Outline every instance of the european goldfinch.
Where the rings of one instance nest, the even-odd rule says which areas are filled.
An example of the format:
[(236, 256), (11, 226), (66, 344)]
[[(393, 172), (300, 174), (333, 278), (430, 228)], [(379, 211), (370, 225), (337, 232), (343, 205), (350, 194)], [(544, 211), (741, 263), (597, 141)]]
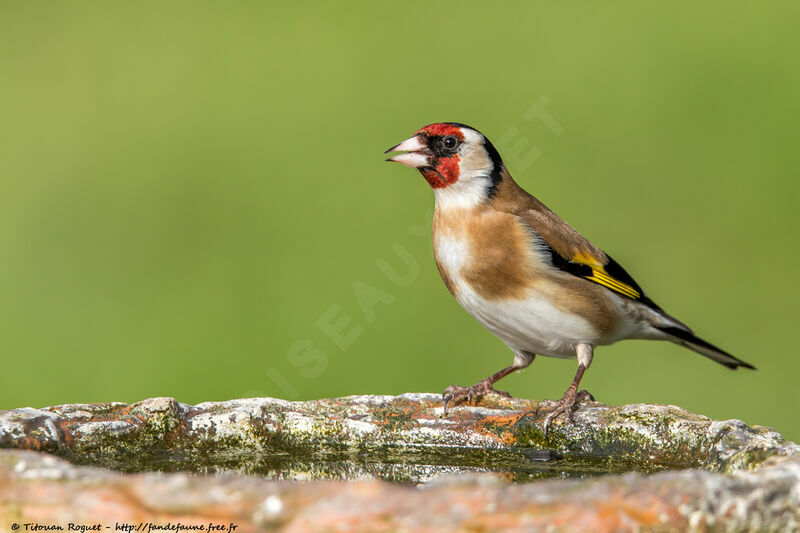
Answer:
[(433, 231), (434, 257), (444, 284), (468, 313), (508, 345), (514, 353), (514, 363), (470, 387), (449, 386), (443, 395), (445, 417), (448, 405), (480, 397), (488, 393), (509, 394), (494, 389), (494, 382), (531, 364), (536, 354), (560, 358), (577, 358), (578, 369), (574, 379), (545, 421), (545, 428), (560, 414), (570, 421), (577, 402), (592, 396), (585, 391), (577, 392), (583, 374), (592, 362), (595, 347), (627, 339), (668, 340), (693, 350), (732, 369), (754, 367), (696, 336), (689, 327), (661, 310), (623, 268), (515, 182), (492, 143), (474, 128), (458, 123), (436, 123), (423, 127), (412, 137), (387, 150), (405, 152), (386, 159), (418, 169), (434, 191), (435, 201)]

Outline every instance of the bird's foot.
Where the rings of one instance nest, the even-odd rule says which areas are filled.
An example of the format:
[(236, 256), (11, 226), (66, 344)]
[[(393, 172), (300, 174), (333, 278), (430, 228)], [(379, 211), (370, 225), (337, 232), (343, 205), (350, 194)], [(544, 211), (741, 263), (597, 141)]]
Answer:
[(450, 386), (443, 392), (443, 417), (447, 417), (447, 411), (448, 405), (456, 405), (464, 401), (471, 403), (476, 400), (489, 393), (494, 393), (511, 399), (511, 395), (507, 392), (494, 389), (492, 380), (484, 379), (475, 385), (468, 387), (463, 387), (455, 385)]
[(593, 395), (586, 390), (582, 390), (576, 393), (573, 388), (569, 388), (561, 399), (555, 403), (554, 409), (545, 418), (543, 426), (544, 437), (547, 438), (548, 430), (551, 423), (556, 417), (563, 414), (566, 422), (571, 423), (573, 420), (573, 415), (579, 403), (585, 401), (595, 401)]

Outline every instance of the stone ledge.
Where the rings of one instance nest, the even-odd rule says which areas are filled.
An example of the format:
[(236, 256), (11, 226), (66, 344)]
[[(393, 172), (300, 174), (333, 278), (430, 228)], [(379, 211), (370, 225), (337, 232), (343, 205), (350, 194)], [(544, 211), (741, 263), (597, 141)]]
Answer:
[(488, 396), (477, 406), (458, 406), (443, 420), (440, 396), (432, 394), (406, 394), (398, 396), (357, 396), (301, 402), (261, 398), (202, 403), (192, 407), (170, 398), (155, 398), (132, 404), (73, 404), (40, 409), (24, 408), (0, 412), (0, 447), (46, 451), (79, 464), (88, 464), (126, 471), (150, 470), (235, 471), (289, 479), (374, 477), (418, 483), (445, 472), (496, 470), (518, 474), (519, 481), (538, 476), (529, 452), (543, 449), (557, 452), (567, 475), (635, 470), (645, 472), (679, 468), (695, 468), (724, 473), (756, 467), (770, 455), (798, 455), (800, 448), (769, 428), (748, 426), (739, 420), (714, 421), (673, 406), (639, 404), (613, 407), (596, 403), (584, 404), (575, 415), (575, 424), (554, 423), (546, 439), (541, 428), (547, 405), (535, 401)]
[[(362, 396), (301, 402), (264, 398), (187, 405), (170, 398), (155, 398), (132, 404), (72, 404), (41, 409), (23, 408), (0, 412), (0, 448), (0, 466), (0, 531), (33, 516), (39, 523), (141, 521), (190, 524), (229, 521), (239, 524), (239, 531), (415, 531), (525, 529), (587, 531), (686, 530), (790, 530), (800, 528), (800, 448), (769, 428), (747, 426), (738, 420), (714, 421), (673, 406), (648, 405), (608, 406), (593, 402), (581, 406), (572, 425), (555, 423), (545, 439), (541, 426), (549, 404), (487, 395), (479, 406), (459, 406), (442, 420), (440, 396), (431, 394), (407, 394), (399, 396)], [(567, 478), (534, 483), (508, 483), (542, 478)], [(97, 466), (125, 472), (157, 471), (182, 473), (117, 473)], [(217, 476), (191, 475), (185, 472), (222, 474)], [(312, 480), (301, 484), (283, 480)]]

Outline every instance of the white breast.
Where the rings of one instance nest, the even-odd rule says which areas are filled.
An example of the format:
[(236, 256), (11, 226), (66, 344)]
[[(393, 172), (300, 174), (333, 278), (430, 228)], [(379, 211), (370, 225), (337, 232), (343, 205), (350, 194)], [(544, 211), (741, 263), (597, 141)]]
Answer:
[(457, 300), (467, 312), (512, 348), (555, 357), (575, 357), (575, 346), (579, 343), (599, 344), (601, 334), (587, 321), (581, 317), (561, 310), (547, 297), (536, 290), (535, 286), (529, 289), (524, 298), (512, 300), (488, 300), (479, 295), (465, 280), (461, 274), (470, 256), (468, 243), (464, 240), (451, 236), (437, 235), (435, 243), (436, 258), (440, 267), (451, 279)]

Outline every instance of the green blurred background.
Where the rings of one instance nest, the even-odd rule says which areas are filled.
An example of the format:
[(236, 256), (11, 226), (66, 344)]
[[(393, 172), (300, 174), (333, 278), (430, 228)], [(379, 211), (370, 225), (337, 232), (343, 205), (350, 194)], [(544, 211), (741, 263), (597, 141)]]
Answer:
[[(173, 396), (187, 403), (260, 395), (299, 399), (367, 393), (439, 392), (452, 383), (469, 385), (511, 362), (512, 353), (464, 312), (445, 289), (433, 264), (429, 231), (433, 196), (417, 172), (383, 162), (383, 151), (431, 121), (458, 121), (473, 125), (493, 139), (519, 182), (624, 265), (659, 303), (705, 337), (760, 368), (757, 372), (729, 370), (669, 343), (632, 341), (601, 349), (583, 383), (600, 400), (613, 404), (642, 402), (671, 403), (706, 415), (772, 426), (800, 440), (797, 349), (800, 243), (797, 126), (800, 107), (798, 4), (705, 3), (456, 3), (407, 1), (390, 7), (362, 4), (179, 3), (5, 2), (0, 5), (0, 338), (0, 408)], [(557, 399), (574, 375), (575, 363), (540, 357), (528, 370), (505, 380), (500, 387), (520, 396)], [(525, 114), (536, 104), (545, 105), (551, 123)]]

